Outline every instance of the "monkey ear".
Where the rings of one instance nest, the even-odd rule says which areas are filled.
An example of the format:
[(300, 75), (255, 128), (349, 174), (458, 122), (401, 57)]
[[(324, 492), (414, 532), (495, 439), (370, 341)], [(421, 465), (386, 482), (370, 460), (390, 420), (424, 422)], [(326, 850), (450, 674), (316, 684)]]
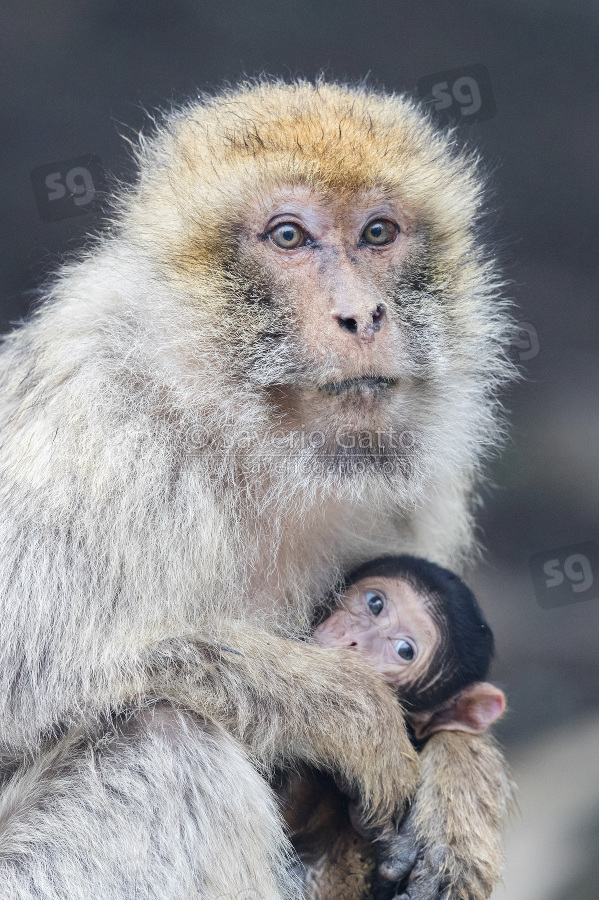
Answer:
[(415, 713), (409, 717), (417, 739), (423, 739), (439, 731), (460, 731), (476, 734), (481, 734), (504, 713), (506, 706), (506, 699), (502, 690), (487, 682), (478, 682), (469, 686), (445, 702), (442, 706), (431, 712)]

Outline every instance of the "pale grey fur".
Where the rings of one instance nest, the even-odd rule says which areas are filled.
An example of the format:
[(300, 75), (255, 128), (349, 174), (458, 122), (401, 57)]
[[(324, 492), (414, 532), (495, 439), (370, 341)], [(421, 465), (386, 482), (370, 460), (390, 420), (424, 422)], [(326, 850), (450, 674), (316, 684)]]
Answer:
[[(129, 723), (125, 720), (108, 725), (93, 738), (74, 731), (34, 763), (14, 774), (0, 801), (1, 848), (0, 853), (0, 882), (3, 898), (42, 897), (53, 900), (88, 900), (97, 896), (101, 885), (104, 897), (126, 897), (132, 900), (161, 900), (190, 897), (250, 899), (260, 873), (261, 898), (279, 898), (286, 888), (288, 848), (278, 825), (276, 804), (267, 786), (232, 738), (217, 726), (200, 722), (191, 714), (162, 705), (149, 707)], [(212, 840), (215, 834), (227, 835), (227, 840)]]
[[(473, 550), (471, 507), (482, 451), (497, 441), (495, 390), (508, 371), (500, 350), (506, 328), (493, 267), (481, 259), (474, 268), (462, 323), (425, 312), (406, 356), (404, 406), (416, 420), (409, 478), (368, 474), (351, 479), (318, 469), (313, 449), (282, 453), (264, 471), (264, 447), (273, 447), (275, 429), (261, 387), (296, 372), (292, 336), (275, 357), (251, 361), (253, 375), (244, 382), (228, 377), (240, 349), (226, 342), (213, 310), (215, 286), (206, 274), (207, 309), (201, 312), (161, 259), (162, 231), (182, 213), (182, 197), (168, 198), (165, 182), (183, 194), (176, 128), (205, 114), (199, 103), (173, 116), (140, 151), (141, 179), (126, 197), (112, 227), (77, 261), (63, 268), (31, 320), (5, 340), (0, 357), (0, 740), (8, 756), (24, 762), (4, 788), (0, 817), (0, 896), (1, 900), (220, 897), (256, 890), (256, 900), (294, 895), (295, 885), (287, 870), (287, 848), (268, 789), (258, 771), (302, 757), (341, 771), (356, 787), (387, 777), (389, 791), (401, 792), (401, 759), (393, 770), (391, 736), (400, 734), (389, 693), (344, 666), (325, 651), (296, 644), (321, 680), (285, 682), (285, 641), (306, 633), (314, 604), (346, 565), (398, 548), (457, 565)], [(473, 163), (456, 155), (449, 141), (436, 135), (407, 100), (395, 99), (404, 116), (430, 136), (431, 158), (467, 183)], [(163, 698), (182, 704), (201, 716), (174, 710), (151, 717), (145, 704)], [(127, 731), (109, 723), (114, 710), (141, 709)], [(369, 774), (377, 741), (386, 770)], [(423, 331), (428, 336), (426, 368), (417, 366)], [(404, 803), (400, 796), (387, 799), (383, 820)], [(467, 202), (476, 213), (478, 184), (474, 175)], [(214, 447), (214, 435), (227, 436), (227, 446)]]

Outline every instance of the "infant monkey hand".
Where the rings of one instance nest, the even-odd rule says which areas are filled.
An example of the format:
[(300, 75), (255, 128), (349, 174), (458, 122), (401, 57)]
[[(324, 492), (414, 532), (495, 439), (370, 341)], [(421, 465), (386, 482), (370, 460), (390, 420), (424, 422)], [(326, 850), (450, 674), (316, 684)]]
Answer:
[(434, 734), (421, 753), (421, 783), (409, 812), (400, 825), (395, 836), (379, 840), (379, 873), (385, 878), (398, 884), (397, 900), (487, 900), (500, 879), (503, 862), (501, 835), (507, 808), (511, 800), (513, 786), (502, 755), (489, 736), (454, 731)]
[(394, 900), (485, 900), (490, 897), (494, 879), (490, 881), (475, 859), (469, 859), (460, 855), (448, 844), (426, 842), (418, 837), (409, 816), (408, 816), (395, 838), (381, 843), (378, 870), (382, 878), (399, 884)]
[(379, 861), (378, 870), (383, 879), (397, 883), (398, 891), (393, 900), (469, 900), (487, 895), (471, 890), (468, 879), (458, 879), (463, 883), (459, 884), (452, 878), (451, 852), (448, 847), (425, 844), (418, 836), (408, 814), (394, 838), (379, 842)]
[(354, 828), (360, 836), (374, 844), (377, 850), (379, 881), (380, 886), (377, 895), (392, 897), (390, 890), (384, 888), (383, 884), (395, 883), (397, 892), (394, 896), (394, 900), (444, 900), (462, 895), (451, 895), (445, 891), (446, 881), (442, 874), (445, 868), (442, 849), (438, 848), (431, 853), (425, 851), (424, 844), (418, 837), (407, 816), (392, 837), (382, 834), (375, 829), (365, 827), (362, 820), (362, 814), (358, 804), (352, 803), (349, 807), (350, 818)]

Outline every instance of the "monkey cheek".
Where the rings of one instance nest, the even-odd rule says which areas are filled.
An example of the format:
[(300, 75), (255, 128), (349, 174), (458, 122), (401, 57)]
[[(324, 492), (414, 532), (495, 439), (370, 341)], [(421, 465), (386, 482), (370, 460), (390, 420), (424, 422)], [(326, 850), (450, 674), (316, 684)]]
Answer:
[(340, 642), (339, 637), (335, 629), (327, 625), (327, 621), (315, 629), (312, 637), (315, 642), (324, 646), (331, 647), (339, 646)]

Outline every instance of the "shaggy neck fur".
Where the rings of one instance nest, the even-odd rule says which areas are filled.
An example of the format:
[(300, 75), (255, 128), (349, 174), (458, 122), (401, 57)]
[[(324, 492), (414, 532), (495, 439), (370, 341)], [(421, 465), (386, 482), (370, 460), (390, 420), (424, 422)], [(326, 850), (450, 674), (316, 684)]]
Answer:
[[(308, 628), (314, 603), (332, 586), (340, 571), (386, 552), (411, 552), (457, 567), (473, 550), (471, 508), (482, 450), (497, 441), (495, 391), (509, 370), (501, 352), (507, 322), (497, 300), (498, 280), (473, 238), (481, 195), (473, 158), (461, 154), (406, 100), (338, 86), (254, 85), (191, 106), (165, 120), (151, 140), (140, 139), (140, 181), (118, 200), (113, 226), (42, 294), (43, 303), (27, 324), (5, 339), (0, 359), (0, 592), (8, 663), (0, 668), (0, 694), (7, 734), (26, 714), (28, 734), (56, 720), (77, 680), (84, 694), (98, 678), (111, 679), (116, 656), (168, 635), (248, 617), (278, 632), (299, 635)], [(243, 208), (250, 192), (283, 180), (331, 189), (343, 175), (347, 180), (397, 186), (427, 224), (431, 266), (416, 265), (409, 283), (388, 286), (404, 314), (411, 360), (428, 359), (408, 375), (424, 388), (401, 399), (415, 424), (406, 472), (381, 467), (352, 474), (324, 466), (317, 449), (273, 450), (279, 425), (265, 385), (293, 383), (293, 340), (288, 334), (268, 359), (263, 338), (259, 355), (233, 335), (262, 333), (270, 312), (239, 304), (248, 291), (215, 241), (226, 210)], [(244, 327), (230, 330), (236, 314)], [(283, 309), (278, 322), (291, 320)]]

